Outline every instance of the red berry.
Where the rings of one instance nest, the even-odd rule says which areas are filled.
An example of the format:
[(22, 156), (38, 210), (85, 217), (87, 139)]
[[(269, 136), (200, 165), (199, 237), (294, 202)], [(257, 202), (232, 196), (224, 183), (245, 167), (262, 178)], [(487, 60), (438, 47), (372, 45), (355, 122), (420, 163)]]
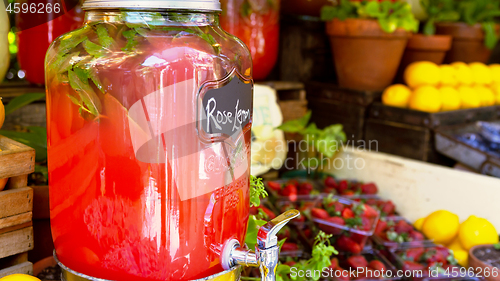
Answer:
[(312, 184), (308, 182), (305, 182), (301, 184), (300, 185), (298, 194), (303, 195), (309, 195), (312, 191), (313, 189), (313, 185)]
[(267, 186), (271, 189), (275, 191), (278, 191), (278, 193), (281, 189), (281, 184), (277, 182), (272, 181), (268, 181), (270, 182), (267, 182)]
[(416, 248), (408, 249), (405, 254), (407, 258), (413, 260), (413, 261), (417, 261), (424, 252), (424, 248), (422, 248), (418, 247), (420, 248)]
[(337, 240), (335, 244), (336, 249), (343, 251), (350, 252), (355, 254), (359, 254), (362, 250), (359, 244), (357, 243), (349, 237), (344, 236), (340, 236)]
[(361, 190), (362, 194), (376, 194), (378, 193), (378, 189), (376, 185), (373, 183), (369, 183), (361, 185)]
[(364, 256), (360, 255), (354, 255), (356, 256), (352, 256), (347, 259), (347, 263), (352, 267), (354, 268), (363, 267), (367, 267), (368, 265), (368, 263)]
[(343, 194), (344, 191), (348, 190), (349, 186), (348, 187), (348, 182), (346, 180), (342, 180), (339, 184), (337, 188), (337, 191), (342, 194)]
[(391, 215), (395, 213), (395, 205), (389, 200), (390, 201), (386, 201), (381, 207), (381, 211), (387, 215)]
[(323, 219), (328, 219), (330, 217), (327, 211), (323, 209), (318, 208), (315, 208), (311, 209), (311, 215), (316, 218)]
[(409, 271), (420, 270), (422, 270), (426, 267), (423, 265), (415, 262), (409, 261), (404, 261), (403, 269)]
[(382, 234), (387, 228), (387, 222), (384, 220), (379, 220), (378, 224), (377, 225), (375, 230), (375, 234), (380, 236), (380, 234)]
[(283, 189), (281, 190), (280, 194), (283, 196), (287, 196), (290, 200), (291, 201), (296, 201), (297, 199), (297, 187), (294, 185), (290, 185), (292, 184), (288, 185)]
[(362, 229), (366, 231), (370, 230), (372, 227), (372, 220), (370, 220), (370, 219), (366, 217), (362, 217), (361, 220), (362, 218)]
[(364, 211), (363, 216), (369, 218), (376, 218), (379, 214), (377, 210), (370, 206), (366, 204), (364, 204)]
[(286, 252), (297, 251), (299, 249), (297, 245), (298, 244), (286, 242), (282, 245), (281, 250), (281, 252)]
[(337, 269), (339, 266), (339, 262), (337, 258), (333, 258), (332, 257), (331, 262), (330, 268), (333, 270)]
[(345, 208), (342, 212), (342, 217), (346, 219), (353, 218), (354, 218), (354, 214), (352, 210), (348, 208)]
[(401, 220), (397, 222), (395, 228), (394, 227), (396, 233), (400, 234), (404, 233), (408, 233), (414, 230), (413, 227), (404, 220)]
[(371, 269), (379, 271), (386, 270), (386, 267), (381, 261), (377, 260), (372, 260), (368, 265)]
[(292, 180), (287, 181), (286, 185), (293, 185), (298, 188), (299, 187), (299, 183), (298, 180), (294, 179), (290, 179)]
[(341, 281), (349, 281), (349, 272), (345, 270), (340, 267), (337, 267), (337, 269), (334, 274), (335, 278), (336, 278)]
[(338, 185), (334, 178), (330, 176), (328, 176), (325, 180), (325, 182), (324, 182), (327, 187), (331, 187), (336, 188), (338, 187)]
[(355, 192), (351, 190), (345, 190), (341, 192), (341, 195), (348, 196), (356, 195), (355, 194)]
[(410, 230), (409, 236), (412, 240), (413, 241), (421, 241), (425, 240), (425, 238), (423, 234), (417, 231), (413, 230), (411, 232)]

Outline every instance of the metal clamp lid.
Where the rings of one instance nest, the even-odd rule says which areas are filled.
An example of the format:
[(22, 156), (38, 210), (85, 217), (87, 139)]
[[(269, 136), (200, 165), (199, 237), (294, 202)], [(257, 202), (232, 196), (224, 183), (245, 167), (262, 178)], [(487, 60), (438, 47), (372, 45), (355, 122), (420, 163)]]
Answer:
[(221, 11), (221, 5), (219, 0), (154, 0), (150, 1), (132, 0), (86, 0), (82, 7), (84, 10), (103, 9), (161, 9), (184, 10), (207, 11)]

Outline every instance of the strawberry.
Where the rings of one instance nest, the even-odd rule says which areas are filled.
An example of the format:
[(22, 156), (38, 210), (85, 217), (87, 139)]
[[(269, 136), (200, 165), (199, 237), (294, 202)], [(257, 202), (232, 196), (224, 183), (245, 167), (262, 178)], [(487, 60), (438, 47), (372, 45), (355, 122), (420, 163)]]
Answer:
[(260, 209), (266, 213), (269, 217), (271, 220), (275, 218), (276, 217), (276, 213), (275, 215), (274, 212), (269, 209), (268, 208), (264, 206), (260, 206), (259, 209)]
[(409, 232), (409, 236), (412, 240), (413, 241), (421, 241), (425, 240), (425, 238), (423, 234), (417, 231), (413, 230)]
[(298, 194), (301, 195), (308, 195), (312, 192), (313, 188), (312, 184), (308, 182), (303, 182), (305, 183), (300, 184)]
[(361, 190), (361, 184), (359, 183), (351, 183), (350, 189), (355, 192), (357, 192)]
[(343, 281), (349, 281), (349, 272), (348, 272), (340, 267), (337, 267), (337, 270), (335, 270), (334, 275), (338, 280)]
[(322, 192), (323, 193), (331, 194), (335, 194), (336, 193), (336, 189), (332, 187), (325, 187)]
[(359, 244), (354, 241), (349, 237), (344, 236), (340, 236), (337, 240), (335, 244), (336, 249), (349, 252), (356, 254), (359, 254), (362, 250)]
[(351, 190), (345, 190), (341, 192), (341, 195), (347, 196), (351, 196), (355, 195), (355, 192)]
[(302, 212), (298, 217), (294, 219), (294, 222), (305, 222), (306, 219), (304, 214)]
[(310, 238), (312, 233), (313, 232), (309, 229), (307, 229), (303, 231), (303, 233), (306, 238)]
[(337, 258), (332, 258), (331, 260), (331, 264), (329, 268), (331, 268), (333, 270), (337, 269), (339, 266), (339, 262)]
[(286, 185), (293, 185), (297, 188), (299, 187), (299, 183), (298, 180), (294, 179), (290, 179), (292, 180), (287, 181)]
[(289, 265), (287, 266), (292, 267), (297, 263), (295, 261), (287, 261), (289, 262), (285, 262), (284, 265)]
[(281, 184), (277, 182), (272, 181), (268, 181), (270, 182), (267, 182), (267, 186), (271, 189), (278, 192), (281, 190)]
[(382, 205), (380, 209), (381, 209), (381, 211), (387, 215), (391, 215), (395, 213), (395, 205), (394, 205), (391, 200), (387, 201), (383, 204)]
[(360, 218), (362, 219), (362, 226), (361, 228), (366, 231), (370, 230), (372, 227), (372, 221), (368, 218), (364, 217)]
[(408, 233), (414, 230), (413, 227), (404, 220), (399, 220), (395, 226), (394, 230), (399, 234), (406, 233)]
[(286, 186), (285, 187), (285, 188), (281, 190), (280, 195), (285, 196), (287, 196), (290, 200), (291, 201), (296, 201), (297, 199), (297, 187), (294, 185), (290, 184)]
[(377, 260), (372, 260), (368, 265), (368, 267), (374, 270), (379, 271), (386, 270), (386, 267), (381, 261)]
[(297, 251), (299, 249), (297, 244), (293, 243), (286, 242), (282, 245), (281, 250), (281, 252), (286, 252)]
[(373, 183), (369, 183), (361, 185), (361, 190), (362, 194), (376, 194), (378, 193), (378, 189), (376, 185)]
[[(343, 229), (332, 226), (328, 226), (324, 225), (325, 232), (328, 232), (329, 234), (338, 235), (342, 233), (342, 230)], [(345, 224), (344, 220), (340, 217), (331, 217), (325, 220), (327, 220), (327, 221), (337, 225), (343, 226)]]
[(325, 182), (324, 182), (327, 187), (331, 187), (336, 188), (338, 187), (338, 185), (334, 178), (330, 176), (328, 176), (325, 180)]
[(348, 265), (354, 268), (363, 267), (367, 267), (368, 265), (368, 263), (364, 256), (360, 255), (356, 255), (349, 257), (347, 260)]
[(417, 248), (408, 249), (405, 254), (408, 259), (415, 261), (419, 260), (420, 256), (424, 253), (424, 248), (419, 248), (421, 247)]
[(366, 243), (367, 239), (367, 236), (364, 236), (360, 234), (356, 233), (352, 233), (351, 237), (350, 238), (355, 242), (359, 244), (361, 248), (361, 245)]
[(376, 218), (379, 214), (377, 210), (370, 206), (366, 204), (364, 204), (364, 211), (363, 216), (369, 218)]
[(328, 207), (333, 208), (335, 212), (337, 212), (342, 213), (345, 207), (344, 204), (341, 203), (337, 201), (333, 201), (328, 204)]
[(342, 217), (346, 219), (353, 218), (354, 218), (354, 214), (352, 210), (348, 208), (345, 208), (342, 212)]
[(387, 228), (387, 222), (384, 220), (379, 220), (378, 224), (377, 225), (375, 230), (375, 234), (380, 236), (380, 234), (384, 232)]
[(420, 270), (424, 270), (425, 268), (425, 266), (421, 264), (415, 262), (409, 261), (404, 261), (403, 268), (405, 270), (409, 271)]
[(280, 240), (287, 238), (290, 238), (291, 233), (289, 228), (287, 227), (286, 227), (281, 231), (277, 236), (279, 241)]
[(370, 198), (366, 199), (365, 203), (368, 205), (372, 206), (376, 206), (379, 200), (374, 198)]
[(435, 248), (437, 249), (436, 250), (441, 253), (441, 255), (445, 257), (445, 260), (450, 254), (450, 252), (448, 248), (440, 246), (439, 246)]
[(343, 194), (343, 192), (349, 189), (348, 182), (346, 180), (342, 180), (339, 184), (337, 188), (337, 191), (342, 194)]
[(328, 219), (330, 217), (327, 211), (323, 209), (318, 208), (315, 208), (311, 209), (311, 215), (316, 218), (323, 219)]

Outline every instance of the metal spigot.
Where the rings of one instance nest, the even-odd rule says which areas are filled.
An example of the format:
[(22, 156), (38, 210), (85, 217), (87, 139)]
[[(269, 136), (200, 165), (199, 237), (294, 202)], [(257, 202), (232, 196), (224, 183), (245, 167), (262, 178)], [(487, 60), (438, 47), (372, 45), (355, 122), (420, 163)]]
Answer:
[(262, 281), (275, 281), (276, 266), (277, 268), (279, 254), (278, 239), (276, 235), (289, 221), (299, 216), (300, 212), (297, 210), (289, 210), (270, 221), (259, 229), (258, 234), (255, 252), (250, 250), (245, 247), (241, 247), (240, 243), (235, 239), (229, 240), (224, 246), (221, 257), (221, 263), (224, 269), (227, 270), (236, 265), (255, 267), (259, 267)]

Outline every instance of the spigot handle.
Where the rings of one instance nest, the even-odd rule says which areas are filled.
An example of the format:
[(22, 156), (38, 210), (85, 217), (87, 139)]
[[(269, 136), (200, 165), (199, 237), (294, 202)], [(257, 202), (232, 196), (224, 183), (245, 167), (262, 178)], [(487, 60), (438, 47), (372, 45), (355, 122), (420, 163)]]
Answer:
[(280, 229), (284, 227), (289, 221), (299, 216), (300, 212), (294, 209), (285, 212), (270, 221), (259, 229), (258, 236), (257, 238), (258, 242), (257, 247), (262, 250), (268, 249), (278, 245), (278, 241), (277, 236), (276, 236)]

